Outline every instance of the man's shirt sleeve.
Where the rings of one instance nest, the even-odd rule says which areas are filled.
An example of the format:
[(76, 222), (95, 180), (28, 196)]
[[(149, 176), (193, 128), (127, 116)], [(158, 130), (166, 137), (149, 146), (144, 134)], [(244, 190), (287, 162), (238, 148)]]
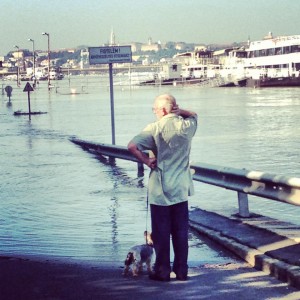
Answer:
[(149, 150), (154, 151), (152, 152), (156, 153), (156, 145), (153, 136), (152, 131), (152, 127), (150, 123), (140, 134), (139, 134), (132, 139), (132, 142), (137, 145), (138, 149), (142, 151)]

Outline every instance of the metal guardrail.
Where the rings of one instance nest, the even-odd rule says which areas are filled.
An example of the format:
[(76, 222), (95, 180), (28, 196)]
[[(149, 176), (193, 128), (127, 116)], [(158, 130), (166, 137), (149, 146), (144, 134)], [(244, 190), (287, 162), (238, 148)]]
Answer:
[(127, 160), (132, 160), (130, 161), (138, 162), (138, 161), (127, 149), (127, 147), (108, 144), (97, 143), (85, 141), (78, 139), (73, 138), (71, 141), (76, 144), (80, 146), (84, 149), (99, 155), (104, 156), (105, 156)]
[(238, 169), (216, 166), (202, 163), (197, 165), (192, 164), (191, 167), (194, 171), (193, 179), (205, 183), (217, 186), (236, 191), (238, 192), (239, 208), (239, 212), (240, 216), (249, 217), (248, 200), (247, 194), (300, 206), (300, 178), (292, 177), (280, 176), (273, 174), (256, 171), (251, 171), (244, 169)]
[(127, 149), (127, 147), (108, 144), (104, 144), (85, 141), (79, 139), (73, 138), (72, 137), (71, 141), (76, 144), (82, 147), (83, 149), (96, 154), (102, 157), (106, 156), (110, 158), (110, 160), (114, 160), (116, 158), (120, 159), (129, 160), (137, 163), (138, 165), (138, 176), (143, 176), (144, 172), (144, 168), (143, 164), (136, 159)]
[[(282, 176), (256, 171), (251, 171), (243, 169), (238, 169), (223, 167), (201, 163), (191, 164), (191, 169), (193, 173), (193, 179), (197, 181), (235, 191), (238, 193), (239, 209), (239, 215), (242, 217), (249, 217), (250, 215), (248, 205), (248, 195), (253, 195), (295, 205), (300, 206), (300, 178)], [(141, 176), (144, 171), (143, 165), (128, 151), (126, 147), (113, 145), (104, 144), (89, 142), (77, 139), (71, 139), (72, 142), (80, 146), (84, 149), (102, 156), (107, 156), (110, 158), (116, 158), (133, 161), (138, 163), (138, 175)]]

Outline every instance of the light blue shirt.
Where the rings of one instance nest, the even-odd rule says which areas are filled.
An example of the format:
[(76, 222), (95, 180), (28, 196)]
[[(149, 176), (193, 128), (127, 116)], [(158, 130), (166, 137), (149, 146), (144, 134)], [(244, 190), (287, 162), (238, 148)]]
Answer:
[(139, 150), (151, 150), (157, 158), (157, 168), (151, 171), (149, 178), (148, 189), (148, 199), (150, 204), (165, 206), (176, 204), (187, 200), (188, 196), (193, 194), (193, 182), (189, 164), (189, 158), (192, 138), (196, 132), (197, 126), (197, 116), (192, 116), (185, 119), (175, 114), (168, 114), (159, 120), (150, 124), (138, 135), (131, 140), (137, 145)]

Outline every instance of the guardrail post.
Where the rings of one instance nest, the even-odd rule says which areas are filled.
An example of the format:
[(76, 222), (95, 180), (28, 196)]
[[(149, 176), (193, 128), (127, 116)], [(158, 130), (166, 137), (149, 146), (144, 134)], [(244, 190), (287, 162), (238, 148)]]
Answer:
[(115, 166), (115, 161), (116, 163), (115, 157), (111, 156), (109, 156), (109, 160), (108, 158), (110, 164), (114, 166)]
[(239, 210), (239, 216), (242, 217), (246, 218), (250, 217), (248, 202), (248, 196), (247, 194), (242, 192), (238, 192), (238, 196)]
[(143, 163), (138, 163), (138, 177), (143, 177), (144, 175), (144, 167)]

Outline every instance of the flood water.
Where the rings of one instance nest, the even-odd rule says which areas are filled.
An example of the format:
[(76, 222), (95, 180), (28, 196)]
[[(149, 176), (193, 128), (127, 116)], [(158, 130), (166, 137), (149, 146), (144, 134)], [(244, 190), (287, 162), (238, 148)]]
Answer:
[[(56, 87), (48, 94), (46, 82), (41, 82), (36, 90), (30, 94), (32, 111), (44, 111), (48, 114), (32, 116), (30, 122), (27, 116), (14, 116), (13, 112), (18, 110), (27, 111), (27, 93), (23, 91), (26, 81), (18, 89), (16, 83), (3, 81), (3, 86), (9, 85), (13, 87), (11, 106), (5, 94), (0, 97), (0, 255), (55, 258), (98, 262), (102, 261), (119, 263), (123, 261), (130, 246), (143, 242), (143, 231), (150, 228), (150, 216), (147, 217), (146, 194), (148, 170), (141, 181), (137, 176), (137, 168), (135, 163), (119, 160), (112, 166), (99, 161), (96, 157), (70, 142), (70, 138), (75, 137), (101, 143), (111, 143), (111, 115), (108, 77), (76, 76), (53, 83)], [(134, 87), (122, 86), (120, 78), (115, 77), (114, 97), (116, 144), (123, 146), (149, 122), (153, 121), (152, 102), (156, 95), (167, 92), (173, 94), (181, 107), (197, 111), (199, 118), (199, 127), (193, 142), (191, 157), (192, 163), (201, 162), (216, 165), (262, 171), (282, 175), (300, 177), (300, 130), (300, 88), (263, 89), (183, 87)], [(190, 200), (190, 206), (215, 211), (237, 212), (237, 196), (235, 192), (195, 182), (196, 193)], [(300, 224), (300, 207), (250, 196), (249, 211)], [(190, 233), (190, 263), (218, 262), (226, 258), (223, 253), (211, 251), (203, 241)]]

